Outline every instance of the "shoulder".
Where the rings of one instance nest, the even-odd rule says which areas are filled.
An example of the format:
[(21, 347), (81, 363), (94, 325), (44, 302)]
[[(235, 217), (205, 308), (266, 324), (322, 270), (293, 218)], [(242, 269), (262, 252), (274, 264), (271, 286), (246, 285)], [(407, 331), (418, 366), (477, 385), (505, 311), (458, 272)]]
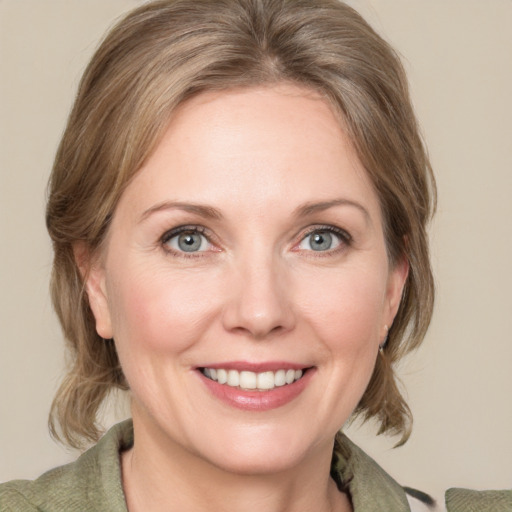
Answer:
[(119, 452), (133, 441), (133, 434), (131, 422), (124, 422), (112, 428), (96, 445), (81, 456), (73, 463), (50, 470), (34, 481), (13, 481), (0, 485), (0, 510), (8, 512), (12, 511), (21, 512), (27, 511), (70, 512), (88, 510), (98, 510), (97, 506), (108, 506), (108, 510), (119, 512), (126, 512), (124, 496), (122, 489)]
[(28, 488), (31, 482), (18, 480), (10, 482), (4, 484), (0, 484), (0, 510), (3, 512), (31, 512), (41, 510), (31, 503), (27, 497), (29, 493)]
[(52, 509), (59, 506), (62, 503), (70, 504), (80, 493), (80, 463), (77, 461), (74, 463), (59, 467), (47, 472), (34, 481), (24, 480), (19, 480), (13, 481), (0, 485), (0, 511), (27, 511)]
[(451, 488), (446, 493), (446, 503), (448, 512), (510, 512), (512, 509), (512, 490), (496, 490), (480, 491), (456, 488)]

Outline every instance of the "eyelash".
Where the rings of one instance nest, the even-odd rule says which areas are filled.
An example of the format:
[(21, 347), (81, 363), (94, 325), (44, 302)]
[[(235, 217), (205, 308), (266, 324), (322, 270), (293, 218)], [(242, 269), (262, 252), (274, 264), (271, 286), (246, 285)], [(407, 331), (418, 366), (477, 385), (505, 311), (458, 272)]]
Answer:
[[(200, 234), (205, 237), (209, 244), (212, 244), (211, 237), (208, 229), (200, 225), (186, 225), (177, 227), (165, 232), (161, 237), (160, 242), (165, 252), (175, 256), (187, 258), (193, 258), (204, 257), (207, 251), (196, 251), (188, 253), (184, 251), (177, 251), (168, 245), (170, 240), (184, 233)], [(336, 248), (324, 251), (306, 251), (313, 257), (320, 257), (340, 252), (343, 248), (351, 245), (353, 239), (351, 235), (343, 229), (330, 225), (314, 225), (309, 228), (301, 235), (300, 239), (293, 247), (297, 252), (301, 249), (295, 249), (299, 245), (308, 237), (318, 232), (326, 232), (335, 235), (339, 239), (341, 247)]]
[(341, 247), (329, 250), (323, 251), (306, 251), (312, 253), (316, 253), (309, 256), (320, 257), (337, 253), (341, 251), (348, 246), (352, 244), (353, 239), (351, 235), (346, 231), (340, 228), (330, 225), (316, 225), (310, 227), (301, 237), (299, 242), (297, 243), (295, 247), (301, 243), (309, 236), (315, 233), (320, 232), (325, 232), (336, 235), (339, 239)]

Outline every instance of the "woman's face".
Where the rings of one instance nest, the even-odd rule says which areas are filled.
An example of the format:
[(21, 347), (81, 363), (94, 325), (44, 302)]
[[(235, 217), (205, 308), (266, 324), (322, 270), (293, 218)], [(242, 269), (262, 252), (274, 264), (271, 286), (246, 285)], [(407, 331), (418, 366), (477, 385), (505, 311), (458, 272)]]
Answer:
[(378, 198), (343, 129), (326, 102), (310, 91), (287, 85), (202, 94), (182, 105), (174, 115), (157, 149), (126, 189), (116, 209), (104, 251), (90, 273), (87, 288), (100, 336), (114, 339), (133, 397), (133, 413), (137, 436), (156, 438), (165, 450), (185, 452), (216, 466), (239, 472), (275, 471), (289, 468), (332, 447), (333, 438), (358, 403), (370, 379), (381, 342), (396, 312), (407, 271), (405, 263), (389, 269)]

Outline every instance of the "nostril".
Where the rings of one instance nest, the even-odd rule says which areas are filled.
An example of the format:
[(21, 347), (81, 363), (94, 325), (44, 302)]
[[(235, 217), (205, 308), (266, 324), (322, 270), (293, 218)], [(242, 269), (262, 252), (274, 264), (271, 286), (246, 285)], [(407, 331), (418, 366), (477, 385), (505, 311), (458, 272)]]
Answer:
[(226, 330), (250, 336), (256, 339), (264, 339), (269, 336), (279, 335), (292, 329), (295, 323), (293, 311), (287, 292), (288, 288), (283, 281), (282, 273), (278, 275), (276, 270), (270, 261), (267, 266), (250, 264), (250, 262), (244, 261), (244, 268), (231, 274), (237, 279), (229, 281), (232, 287), (226, 290), (227, 298), (223, 315), (223, 324)]

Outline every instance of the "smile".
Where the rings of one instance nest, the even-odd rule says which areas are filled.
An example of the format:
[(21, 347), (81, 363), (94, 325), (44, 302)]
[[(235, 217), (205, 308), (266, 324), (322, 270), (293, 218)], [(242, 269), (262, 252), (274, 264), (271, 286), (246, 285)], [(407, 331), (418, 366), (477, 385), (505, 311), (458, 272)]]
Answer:
[(234, 369), (210, 368), (202, 368), (201, 371), (205, 377), (221, 384), (240, 389), (247, 390), (266, 391), (291, 384), (301, 379), (304, 374), (304, 370), (284, 369), (280, 369), (276, 371), (267, 371), (258, 373), (250, 371), (238, 371)]

